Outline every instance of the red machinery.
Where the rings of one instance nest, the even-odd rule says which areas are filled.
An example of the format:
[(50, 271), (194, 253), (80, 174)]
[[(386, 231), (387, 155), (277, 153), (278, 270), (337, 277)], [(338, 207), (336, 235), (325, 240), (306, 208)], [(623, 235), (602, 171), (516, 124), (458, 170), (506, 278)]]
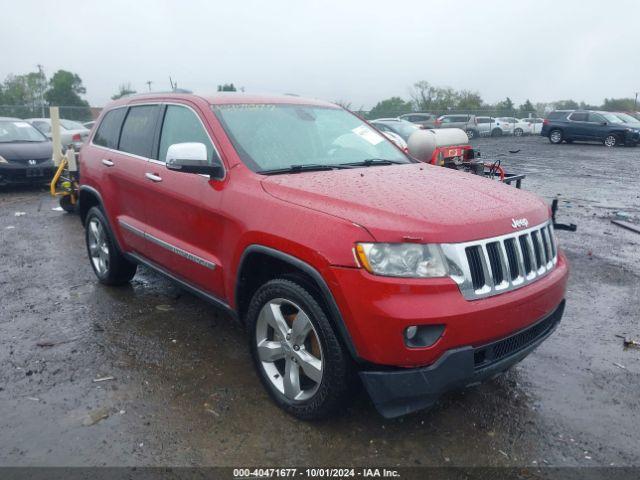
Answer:
[(470, 145), (466, 133), (460, 129), (453, 128), (449, 129), (421, 130), (410, 137), (408, 141), (408, 149), (410, 154), (418, 159), (429, 159), (427, 163), (485, 176), (492, 179), (498, 179), (510, 185), (513, 181), (516, 187), (520, 188), (522, 179), (526, 178), (524, 174), (507, 174), (501, 166), (499, 159), (493, 162), (484, 162), (480, 157), (480, 152), (476, 150)]

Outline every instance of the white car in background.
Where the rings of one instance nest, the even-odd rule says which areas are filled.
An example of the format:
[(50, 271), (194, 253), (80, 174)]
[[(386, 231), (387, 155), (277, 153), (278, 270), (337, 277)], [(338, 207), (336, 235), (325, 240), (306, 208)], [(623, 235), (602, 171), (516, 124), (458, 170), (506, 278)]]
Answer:
[(534, 117), (530, 118), (524, 118), (519, 120), (522, 122), (528, 123), (531, 129), (531, 134), (538, 135), (541, 133), (542, 128), (544, 120), (543, 118)]
[(522, 136), (527, 134), (531, 134), (532, 130), (530, 124), (522, 121), (514, 117), (498, 117), (496, 120), (496, 124), (501, 126), (502, 130), (507, 134), (517, 136)]
[[(61, 143), (63, 148), (72, 144), (75, 150), (79, 150), (83, 143), (89, 138), (90, 130), (80, 123), (72, 120), (60, 119), (60, 127)], [(48, 118), (30, 118), (32, 119), (25, 119), (50, 139), (51, 137), (51, 120)]]

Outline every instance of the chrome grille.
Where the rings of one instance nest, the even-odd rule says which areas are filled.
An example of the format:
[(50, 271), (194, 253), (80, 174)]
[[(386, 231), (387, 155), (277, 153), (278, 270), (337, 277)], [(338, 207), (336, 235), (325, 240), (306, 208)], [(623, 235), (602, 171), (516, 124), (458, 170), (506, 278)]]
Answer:
[(464, 297), (469, 300), (482, 298), (513, 290), (533, 282), (550, 272), (557, 263), (557, 251), (552, 223), (546, 222), (541, 225), (502, 236), (470, 242), (453, 244), (443, 244), (442, 249), (451, 264), (457, 266), (459, 271), (454, 272), (451, 276), (458, 285)]

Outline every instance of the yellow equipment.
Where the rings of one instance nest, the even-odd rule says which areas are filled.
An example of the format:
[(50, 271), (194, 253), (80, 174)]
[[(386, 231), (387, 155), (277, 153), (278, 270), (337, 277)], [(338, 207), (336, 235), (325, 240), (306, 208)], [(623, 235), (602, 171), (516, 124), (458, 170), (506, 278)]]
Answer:
[(67, 148), (63, 155), (60, 137), (60, 131), (59, 112), (58, 107), (50, 107), (50, 115), (52, 126), (53, 158), (54, 165), (58, 167), (54, 176), (50, 184), (50, 192), (52, 196), (59, 197), (59, 201), (60, 207), (67, 212), (71, 213), (75, 212), (78, 202), (79, 184), (79, 175), (76, 158), (76, 151), (72, 148)]

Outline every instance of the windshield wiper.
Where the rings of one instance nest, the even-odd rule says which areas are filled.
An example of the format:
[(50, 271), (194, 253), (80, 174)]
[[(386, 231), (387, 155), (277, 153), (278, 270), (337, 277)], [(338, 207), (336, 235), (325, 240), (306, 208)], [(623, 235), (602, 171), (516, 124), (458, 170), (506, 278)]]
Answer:
[(384, 165), (401, 164), (410, 163), (408, 162), (399, 161), (387, 159), (372, 158), (361, 161), (357, 162), (346, 163), (342, 165), (355, 166), (366, 166), (366, 167), (378, 165)]
[(256, 173), (268, 175), (276, 174), (289, 173), (297, 173), (309, 171), (322, 171), (345, 168), (351, 168), (348, 166), (344, 166), (340, 164), (298, 164), (283, 168), (263, 170), (258, 170)]

